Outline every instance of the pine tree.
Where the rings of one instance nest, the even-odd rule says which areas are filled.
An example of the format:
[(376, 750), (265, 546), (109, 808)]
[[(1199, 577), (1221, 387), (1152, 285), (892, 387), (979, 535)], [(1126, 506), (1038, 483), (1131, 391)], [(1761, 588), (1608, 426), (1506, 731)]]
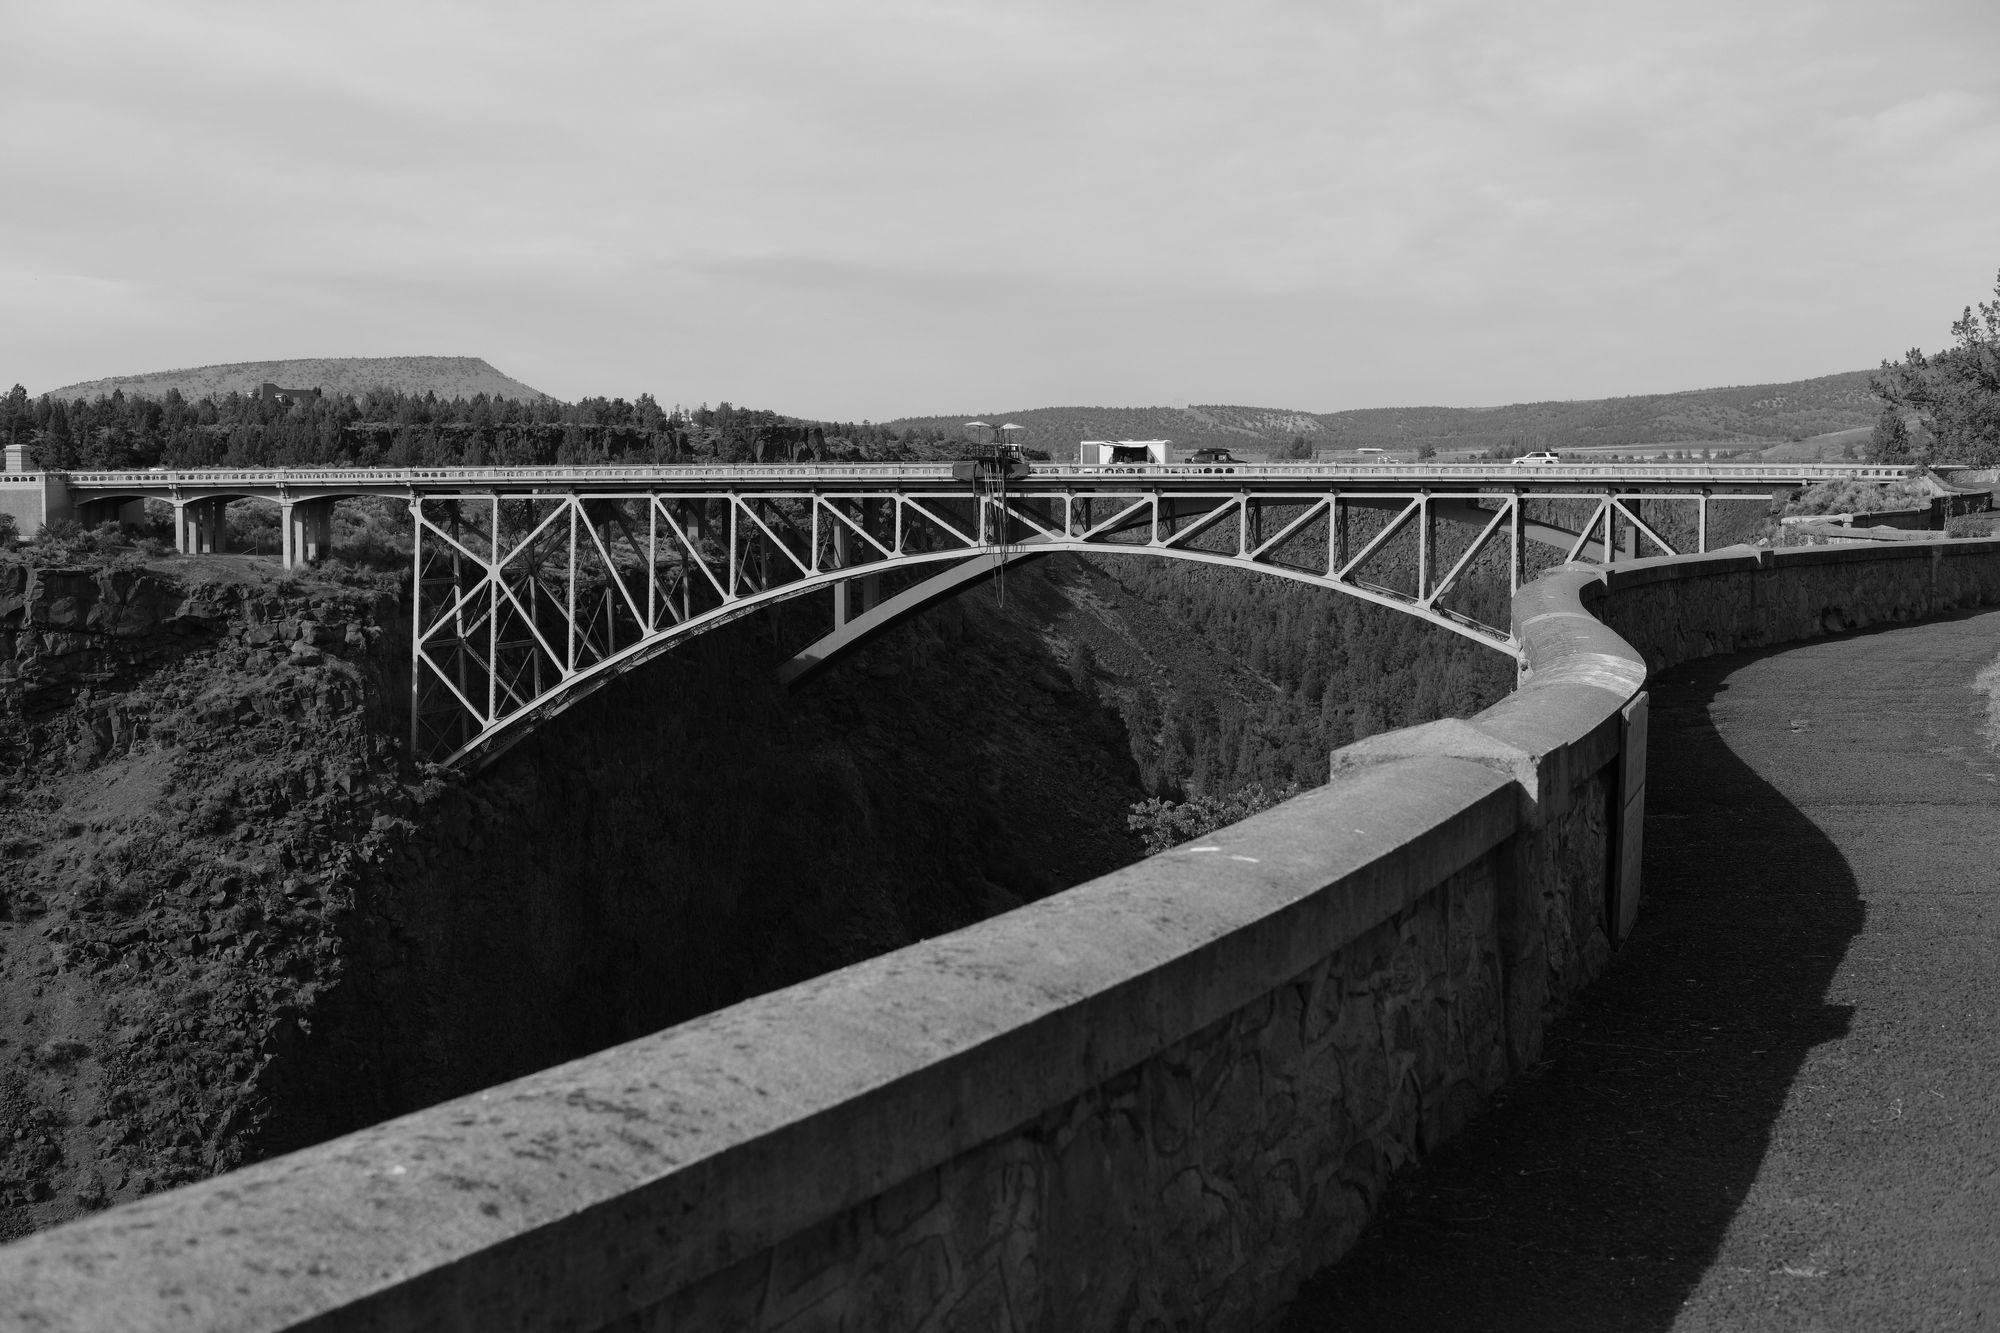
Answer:
[(1950, 328), (1957, 344), (1930, 356), (1913, 347), (1899, 363), (1885, 361), (1869, 387), (1888, 405), (1873, 442), (1878, 449), (1896, 443), (1896, 428), (1887, 423), (1887, 412), (1915, 417), (1923, 432), (1912, 440), (1906, 430), (1904, 458), (1918, 462), (1949, 462), (1988, 466), (2000, 461), (2000, 281), (1996, 280), (1994, 301), (1966, 308)]
[(31, 429), (32, 415), (28, 396), (23, 385), (16, 383), (0, 402), (0, 444), (12, 444), (22, 442), (27, 433)]
[(1884, 407), (1871, 434), (1869, 450), (1869, 461), (1885, 463), (1905, 462), (1909, 459), (1912, 446), (1903, 411), (1895, 406)]

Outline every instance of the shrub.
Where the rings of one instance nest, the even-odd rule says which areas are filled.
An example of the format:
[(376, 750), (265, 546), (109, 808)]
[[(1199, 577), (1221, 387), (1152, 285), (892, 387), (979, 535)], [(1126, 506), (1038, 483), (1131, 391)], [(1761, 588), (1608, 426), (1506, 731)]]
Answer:
[(1148, 855), (1156, 854), (1217, 829), (1240, 821), (1292, 797), (1301, 789), (1296, 783), (1274, 791), (1254, 783), (1223, 796), (1197, 796), (1181, 803), (1154, 798), (1131, 805), (1127, 825), (1143, 837)]
[(2000, 527), (2000, 515), (1988, 513), (1960, 515), (1947, 519), (1945, 534), (1951, 537), (1989, 537), (1995, 535), (1996, 527)]
[(280, 511), (275, 503), (262, 500), (249, 500), (232, 503), (226, 511), (225, 524), (228, 545), (233, 549), (262, 553), (278, 553), (282, 548), (282, 534), (280, 530)]
[(1921, 507), (1928, 500), (1921, 487), (1911, 483), (1897, 482), (1884, 485), (1845, 478), (1807, 487), (1783, 508), (1786, 515), (1805, 515), (1876, 512), (1883, 510)]
[(372, 567), (403, 571), (409, 567), (412, 546), (411, 523), (407, 508), (394, 501), (375, 497), (338, 501), (333, 512), (332, 548), (337, 558), (359, 568)]

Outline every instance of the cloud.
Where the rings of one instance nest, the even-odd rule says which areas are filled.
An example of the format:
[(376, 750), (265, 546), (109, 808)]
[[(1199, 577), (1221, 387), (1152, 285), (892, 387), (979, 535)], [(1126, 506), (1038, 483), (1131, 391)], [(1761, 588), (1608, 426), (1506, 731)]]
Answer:
[(1993, 13), (1947, 0), (1882, 13), (1845, 0), (1743, 4), (1197, 3), (711, 3), (570, 5), (123, 3), (22, 4), (0, 103), (0, 243), (33, 319), (4, 321), (0, 373), (36, 385), (202, 360), (414, 350), (477, 354), (556, 394), (658, 392), (876, 419), (951, 403), (1221, 399), (1326, 408), (1412, 400), (1471, 402), (1648, 390), (1848, 369), (1930, 336), (2000, 267), (1988, 225), (2000, 198)]

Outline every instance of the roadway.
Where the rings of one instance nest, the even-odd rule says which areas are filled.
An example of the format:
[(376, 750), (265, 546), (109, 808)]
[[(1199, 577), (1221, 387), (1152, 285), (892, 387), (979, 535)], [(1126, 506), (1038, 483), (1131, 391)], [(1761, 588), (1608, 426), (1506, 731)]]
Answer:
[[(970, 483), (954, 477), (952, 463), (814, 463), (717, 466), (681, 465), (558, 466), (523, 468), (210, 468), (8, 474), (0, 482), (36, 483), (55, 477), (79, 500), (113, 496), (173, 498), (228, 496), (305, 499), (328, 496), (557, 491), (611, 493), (660, 490), (794, 492), (839, 488), (853, 491), (968, 490)], [(1535, 466), (1483, 463), (1283, 463), (1123, 466), (1035, 463), (1027, 476), (1008, 481), (1009, 489), (1030, 493), (1080, 488), (1325, 490), (1328, 486), (1442, 490), (1527, 489), (1558, 492), (1594, 492), (1631, 487), (1745, 495), (1843, 478), (1885, 483), (1909, 476), (1907, 468), (1841, 463), (1636, 463)]]
[(1636, 934), (1607, 978), (1584, 995), (1552, 1035), (1546, 1058), (1454, 1143), (1398, 1183), (1351, 1257), (1310, 1283), (1287, 1327), (1298, 1330), (1919, 1330), (2000, 1327), (2000, 861), (1993, 855), (2000, 816), (2000, 709), (1972, 684), (2000, 655), (2000, 610), (1685, 666), (1654, 684), (1645, 873), (1649, 897)]

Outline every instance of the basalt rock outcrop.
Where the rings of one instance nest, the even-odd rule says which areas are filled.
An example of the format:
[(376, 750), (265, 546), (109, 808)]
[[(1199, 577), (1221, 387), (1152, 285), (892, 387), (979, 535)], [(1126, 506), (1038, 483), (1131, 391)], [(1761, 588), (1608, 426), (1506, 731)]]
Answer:
[(224, 580), (192, 585), (142, 565), (50, 567), (0, 564), (0, 1206), (0, 1229), (13, 1233), (88, 1207), (209, 1174), (242, 1161), (275, 1113), (284, 1057), (344, 968), (340, 938), (354, 903), (353, 836), (374, 800), (400, 787), (382, 723), (383, 639), (393, 633), (394, 597), (364, 589)]
[(0, 565), (0, 1240), (570, 1058), (997, 912), (1130, 861), (1140, 850), (1123, 817), (1140, 792), (1124, 726), (1030, 628), (981, 603), (940, 608), (792, 700), (772, 680), (778, 627), (762, 618), (728, 626), (596, 694), (471, 779), (414, 762), (406, 749), (407, 616), (387, 584), (289, 577), (251, 561), (123, 558)]

